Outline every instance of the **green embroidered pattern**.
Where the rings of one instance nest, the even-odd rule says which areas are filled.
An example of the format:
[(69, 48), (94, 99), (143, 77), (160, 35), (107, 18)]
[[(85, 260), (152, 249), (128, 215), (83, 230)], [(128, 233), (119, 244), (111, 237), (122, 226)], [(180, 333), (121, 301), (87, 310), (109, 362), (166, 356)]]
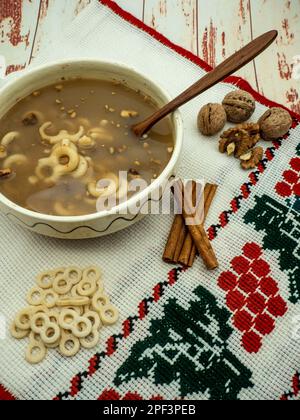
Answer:
[(244, 219), (246, 223), (254, 225), (255, 229), (265, 233), (263, 244), (264, 248), (273, 251), (279, 251), (278, 258), (279, 258), (280, 268), (288, 274), (290, 282), (290, 302), (295, 303), (300, 300), (300, 251), (299, 246), (300, 232), (299, 215), (297, 210), (292, 206), (285, 205), (278, 202), (267, 195), (260, 197), (255, 197), (256, 203), (253, 209), (249, 210), (246, 214)]
[(227, 343), (233, 331), (228, 322), (231, 316), (227, 309), (219, 305), (215, 297), (204, 288), (200, 287), (194, 291), (199, 300), (192, 301), (189, 308), (185, 309), (173, 299), (168, 302), (164, 309), (164, 318), (152, 321), (149, 331), (151, 335), (144, 340), (136, 343), (132, 348), (128, 358), (118, 371), (114, 383), (118, 385), (139, 378), (150, 378), (157, 385), (169, 385), (173, 382), (177, 382), (180, 387), (180, 395), (184, 397), (200, 392), (208, 394), (211, 400), (230, 400), (237, 399), (241, 389), (251, 387), (251, 373), (231, 352), (228, 348)]

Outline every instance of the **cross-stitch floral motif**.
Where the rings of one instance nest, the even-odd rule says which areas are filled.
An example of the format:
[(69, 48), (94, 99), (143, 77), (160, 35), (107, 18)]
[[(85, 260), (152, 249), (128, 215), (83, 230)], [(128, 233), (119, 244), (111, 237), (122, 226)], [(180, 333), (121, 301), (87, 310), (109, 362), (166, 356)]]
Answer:
[(208, 394), (212, 400), (237, 399), (241, 389), (252, 386), (251, 381), (251, 373), (231, 352), (227, 346), (227, 342), (233, 330), (229, 324), (230, 314), (227, 309), (219, 305), (215, 297), (204, 288), (200, 287), (194, 292), (198, 299), (191, 302), (190, 307), (186, 309), (179, 305), (176, 300), (170, 300), (164, 309), (164, 318), (152, 321), (148, 336), (145, 340), (137, 342), (132, 348), (130, 355), (118, 371), (114, 383), (118, 385), (139, 378), (149, 378), (157, 385), (169, 385), (174, 382), (180, 387), (180, 393), (182, 397), (200, 392)]
[(255, 243), (247, 243), (243, 248), (243, 254), (234, 258), (231, 262), (231, 270), (223, 272), (219, 278), (218, 283), (221, 288), (227, 293), (226, 298), (226, 302), (229, 309), (233, 312), (233, 316), (232, 320), (234, 327), (242, 333), (242, 345), (247, 352), (252, 353), (256, 353), (261, 349), (263, 342), (263, 337), (272, 333), (275, 327), (276, 318), (284, 315), (287, 309), (286, 304), (280, 295), (277, 281), (273, 279), (270, 266), (263, 258), (263, 251), (260, 246)]

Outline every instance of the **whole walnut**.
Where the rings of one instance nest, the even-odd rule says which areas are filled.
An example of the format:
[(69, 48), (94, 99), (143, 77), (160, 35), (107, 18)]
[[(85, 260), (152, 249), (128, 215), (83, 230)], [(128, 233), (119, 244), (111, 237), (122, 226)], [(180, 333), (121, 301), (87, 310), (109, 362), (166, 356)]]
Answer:
[(245, 91), (241, 90), (237, 90), (229, 93), (225, 97), (223, 101), (223, 106), (226, 112), (228, 121), (234, 123), (241, 123), (246, 121), (250, 119), (254, 112), (256, 107), (255, 101), (252, 95)]
[(221, 131), (224, 127), (226, 123), (226, 112), (221, 104), (216, 104), (210, 103), (202, 107), (198, 115), (198, 126), (199, 130), (203, 135), (208, 136), (212, 136), (216, 134)]
[(285, 135), (290, 129), (292, 125), (292, 118), (289, 113), (289, 112), (281, 108), (271, 108), (260, 118), (259, 122), (261, 133), (262, 138), (266, 140), (275, 140)]

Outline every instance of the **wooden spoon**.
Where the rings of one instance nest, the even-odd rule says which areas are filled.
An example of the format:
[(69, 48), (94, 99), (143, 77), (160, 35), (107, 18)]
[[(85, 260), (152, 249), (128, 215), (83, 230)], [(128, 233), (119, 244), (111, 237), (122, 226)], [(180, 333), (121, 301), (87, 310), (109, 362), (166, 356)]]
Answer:
[(138, 137), (142, 137), (145, 134), (157, 123), (162, 119), (186, 103), (226, 78), (247, 64), (260, 54), (274, 42), (278, 35), (277, 30), (272, 30), (262, 35), (254, 40), (237, 52), (235, 53), (193, 85), (173, 100), (145, 120), (131, 127), (133, 131)]

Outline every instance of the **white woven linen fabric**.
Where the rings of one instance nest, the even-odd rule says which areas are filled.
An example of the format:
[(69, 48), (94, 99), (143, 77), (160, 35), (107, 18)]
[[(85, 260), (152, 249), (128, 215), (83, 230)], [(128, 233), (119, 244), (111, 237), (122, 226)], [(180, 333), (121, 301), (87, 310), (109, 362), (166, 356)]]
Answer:
[[(35, 235), (19, 227), (0, 215), (0, 314), (7, 322), (7, 333), (5, 338), (0, 340), (0, 382), (19, 399), (50, 399), (70, 388), (70, 381), (77, 373), (87, 369), (90, 359), (95, 352), (105, 351), (107, 338), (122, 331), (122, 322), (129, 317), (138, 313), (138, 305), (144, 298), (152, 295), (154, 285), (167, 279), (170, 267), (162, 262), (161, 258), (173, 216), (159, 215), (148, 216), (142, 221), (125, 231), (99, 239), (76, 242), (51, 239)], [(23, 360), (27, 341), (16, 341), (9, 336), (8, 326), (18, 310), (26, 306), (25, 299), (26, 292), (33, 286), (36, 275), (45, 269), (72, 265), (86, 266), (93, 264), (102, 267), (106, 287), (114, 303), (120, 308), (121, 318), (117, 326), (103, 329), (99, 346), (91, 351), (83, 350), (73, 359), (65, 359), (55, 351), (50, 351), (46, 361), (33, 367)], [(93, 1), (65, 31), (57, 30), (56, 35), (33, 62), (33, 66), (65, 58), (90, 57), (115, 61), (129, 65), (143, 73), (165, 89), (174, 97), (202, 76), (204, 72), (200, 67), (163, 45), (147, 34), (128, 23), (105, 6)], [(202, 286), (215, 296), (219, 304), (226, 307), (224, 291), (217, 285), (219, 275), (230, 268), (230, 262), (234, 256), (241, 255), (244, 244), (253, 241), (262, 244), (263, 232), (257, 233), (253, 226), (244, 224), (244, 215), (255, 203), (255, 196), (265, 194), (275, 196), (274, 186), (281, 178), (282, 173), (295, 152), (299, 140), (300, 126), (293, 130), (263, 174), (247, 200), (242, 201), (241, 208), (213, 242), (221, 267), (212, 273), (205, 270), (200, 259), (196, 261), (193, 268), (180, 274), (178, 282), (167, 290), (159, 302), (151, 304), (146, 318), (137, 322), (131, 336), (121, 342), (116, 352), (102, 362), (99, 370), (90, 378), (86, 379), (83, 388), (77, 395), (77, 399), (96, 399), (106, 389), (117, 388), (113, 383), (116, 372), (129, 355), (133, 344), (147, 337), (151, 319), (161, 319), (164, 313), (164, 305), (173, 297), (184, 308), (189, 307), (190, 301), (197, 300), (194, 291), (198, 286)], [(291, 387), (291, 380), (299, 365), (299, 343), (292, 338), (292, 320), (300, 311), (299, 303), (290, 303), (289, 278), (278, 266), (278, 252), (266, 250), (263, 257), (271, 264), (273, 277), (279, 281), (280, 294), (288, 305), (288, 313), (277, 320), (274, 332), (263, 339), (263, 346), (257, 354), (248, 354), (241, 345), (241, 333), (232, 327), (233, 331), (228, 341), (228, 349), (251, 373), (252, 387), (241, 388), (239, 399), (277, 399)], [(219, 190), (208, 217), (207, 226), (218, 223), (221, 212), (229, 209), (232, 198), (240, 194), (240, 186), (248, 180), (249, 173), (240, 169), (238, 162), (219, 153), (217, 138), (204, 138), (199, 135), (196, 123), (196, 116), (201, 106), (209, 102), (221, 102), (224, 96), (235, 88), (228, 84), (220, 84), (182, 108), (185, 131), (183, 158), (178, 175), (188, 178), (202, 178), (219, 185)], [(148, 378), (132, 380), (119, 386), (118, 391), (122, 396), (129, 390), (134, 390), (146, 399), (157, 393), (168, 399), (176, 399), (181, 395), (179, 379), (164, 385), (156, 383), (150, 373)], [(190, 393), (187, 398), (206, 399), (210, 397), (209, 391)], [(258, 103), (253, 122), (261, 116), (266, 107)], [(270, 143), (262, 143), (264, 147), (269, 147)], [(218, 334), (217, 328), (211, 332)]]

